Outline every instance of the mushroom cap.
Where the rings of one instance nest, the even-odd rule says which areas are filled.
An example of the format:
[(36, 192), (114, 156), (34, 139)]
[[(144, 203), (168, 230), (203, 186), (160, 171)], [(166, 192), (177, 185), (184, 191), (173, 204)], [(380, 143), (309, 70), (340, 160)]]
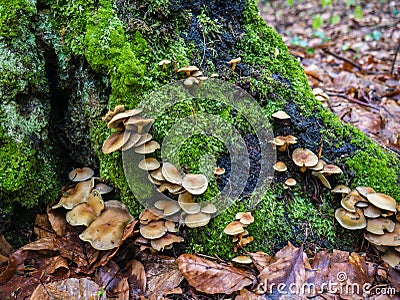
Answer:
[(183, 67), (177, 70), (176, 72), (180, 73), (181, 72), (191, 72), (200, 70), (197, 68), (199, 67), (193, 66), (186, 66), (184, 67)]
[(162, 60), (157, 64), (160, 66), (166, 65), (171, 63), (171, 60), (165, 59), (163, 60)]
[(244, 232), (245, 230), (242, 223), (238, 221), (233, 221), (226, 226), (224, 230), (224, 233), (230, 235), (236, 235)]
[(170, 182), (171, 183), (181, 185), (182, 183), (182, 178), (177, 168), (173, 165), (170, 163), (167, 162), (163, 163), (161, 171), (162, 171), (162, 174), (166, 181)]
[(159, 181), (155, 179), (149, 174), (148, 175), (148, 179), (152, 184), (156, 185), (160, 185), (164, 183), (163, 181)]
[(313, 167), (309, 167), (310, 170), (317, 171), (321, 171), (324, 167), (326, 164), (323, 160), (319, 159), (317, 165), (316, 165)]
[(253, 241), (255, 239), (251, 236), (247, 237), (245, 237), (240, 239), (239, 244), (243, 247), (244, 247)]
[(105, 203), (105, 209), (96, 220), (93, 221), (79, 236), (81, 240), (89, 242), (92, 246), (94, 248), (98, 250), (109, 250), (118, 246), (120, 242), (127, 224), (134, 220), (130, 214), (125, 205), (118, 201), (114, 200), (110, 200)]
[(312, 167), (318, 164), (319, 159), (317, 155), (316, 155), (311, 151), (307, 149), (303, 148), (298, 148), (293, 151), (292, 155), (292, 159), (295, 164), (300, 167)]
[(320, 172), (312, 171), (312, 175), (318, 177), (318, 178), (321, 182), (326, 188), (331, 189), (331, 186), (329, 182), (325, 176), (321, 173)]
[(400, 253), (396, 252), (398, 251), (389, 250), (381, 256), (382, 260), (386, 262), (387, 264), (393, 268), (394, 268), (400, 264)]
[(152, 140), (140, 146), (135, 148), (135, 152), (139, 154), (149, 154), (154, 152), (158, 149), (160, 149), (160, 145), (155, 141)]
[(215, 78), (219, 77), (219, 74), (215, 73), (214, 73), (212, 74), (211, 74), (210, 78)]
[(127, 110), (123, 112), (117, 114), (113, 116), (111, 120), (107, 123), (108, 128), (118, 128), (122, 122), (131, 117), (139, 114), (143, 111), (139, 109), (134, 109), (132, 110)]
[(347, 229), (353, 230), (362, 229), (366, 227), (366, 220), (360, 208), (356, 213), (350, 212), (343, 208), (338, 208), (335, 212), (335, 217), (341, 226)]
[(150, 223), (146, 225), (141, 225), (140, 228), (140, 233), (144, 238), (152, 240), (152, 239), (156, 239), (162, 237), (166, 232), (167, 234), (167, 229), (164, 224), (164, 220), (158, 220), (160, 221), (155, 221)]
[(362, 186), (358, 186), (360, 187), (356, 187), (356, 189), (359, 193), (362, 196), (366, 198), (367, 198), (367, 195), (371, 193), (375, 193), (374, 189), (370, 188), (372, 187)]
[(157, 239), (152, 239), (151, 241), (151, 245), (155, 250), (160, 251), (164, 250), (165, 247), (173, 244), (174, 243), (179, 243), (184, 242), (184, 239), (180, 236), (170, 233), (166, 233), (165, 235)]
[(288, 136), (278, 136), (273, 139), (273, 143), (277, 145), (278, 146), (294, 144), (298, 143), (297, 142), (297, 138), (291, 135), (286, 135)]
[(180, 185), (174, 184), (167, 182), (163, 182), (158, 188), (158, 189), (162, 194), (164, 191), (168, 191), (173, 194), (177, 194), (182, 190), (182, 186)]
[(176, 222), (169, 220), (165, 220), (165, 222), (164, 226), (167, 228), (168, 232), (174, 233), (180, 231), (176, 228), (175, 223)]
[(82, 225), (87, 226), (95, 220), (100, 214), (104, 209), (105, 205), (100, 194), (97, 190), (93, 190), (87, 199), (86, 203), (82, 203), (76, 206), (70, 211), (66, 215), (66, 219), (69, 224), (73, 226), (77, 226)]
[(381, 210), (373, 205), (371, 204), (370, 203), (367, 207), (363, 208), (364, 216), (368, 218), (376, 218), (381, 216), (382, 214)]
[(252, 263), (252, 259), (250, 257), (241, 255), (241, 256), (234, 257), (232, 260), (234, 262), (242, 264), (250, 264)]
[(57, 209), (55, 208), (63, 207), (67, 209), (71, 209), (77, 205), (81, 203), (86, 202), (86, 200), (89, 196), (94, 184), (92, 179), (88, 179), (90, 180), (79, 182), (77, 183), (75, 187), (70, 189), (64, 193), (64, 194), (60, 199), (58, 203), (51, 208), (53, 209)]
[(293, 178), (288, 178), (287, 180), (286, 178), (285, 185), (286, 185), (291, 187), (296, 185), (297, 183), (297, 181)]
[(341, 202), (342, 207), (349, 211), (350, 212), (356, 212), (356, 204), (360, 202), (364, 202), (367, 203), (366, 199), (365, 199), (355, 190), (353, 190), (342, 199)]
[(273, 167), (275, 171), (279, 172), (283, 172), (287, 171), (287, 167), (285, 163), (281, 161), (279, 161), (275, 163)]
[(202, 174), (186, 174), (182, 179), (182, 185), (186, 190), (192, 194), (197, 195), (204, 193), (208, 186), (208, 181), (206, 176)]
[(135, 126), (138, 127), (148, 125), (155, 121), (154, 120), (150, 118), (148, 119), (137, 116), (133, 116), (135, 117), (131, 117), (125, 121), (124, 122), (125, 127), (131, 129), (135, 127)]
[(336, 193), (347, 194), (351, 192), (351, 189), (348, 187), (344, 185), (338, 185), (334, 187), (331, 191), (332, 193)]
[(182, 210), (188, 214), (196, 214), (200, 212), (201, 208), (199, 204), (194, 202), (193, 199), (193, 195), (187, 192), (184, 192), (178, 196), (178, 203)]
[(369, 242), (375, 245), (382, 246), (389, 246), (396, 247), (400, 246), (400, 223), (396, 223), (393, 232), (389, 233), (386, 233), (382, 235), (378, 235), (367, 232), (364, 236)]
[(197, 84), (199, 83), (199, 79), (193, 76), (189, 76), (191, 77), (186, 78), (183, 83), (184, 83), (185, 86), (192, 86), (193, 84)]
[(396, 212), (396, 201), (391, 197), (382, 193), (369, 193), (371, 194), (367, 194), (367, 198), (370, 203), (379, 208), (393, 212)]
[(286, 120), (292, 118), (284, 111), (281, 110), (276, 112), (271, 116), (273, 117), (280, 120)]
[(139, 220), (141, 224), (147, 224), (154, 221), (158, 221), (162, 216), (162, 211), (157, 210), (155, 209), (151, 209), (151, 210), (146, 208), (141, 212), (139, 216)]
[(381, 235), (385, 234), (385, 230), (392, 233), (395, 227), (395, 223), (391, 220), (387, 218), (381, 217), (378, 218), (372, 219), (368, 219), (367, 222), (366, 230), (371, 233), (379, 235)]
[(217, 208), (216, 207), (213, 203), (207, 203), (206, 205), (201, 208), (201, 212), (209, 214), (213, 214), (217, 212)]
[(237, 58), (231, 59), (231, 60), (226, 63), (228, 64), (235, 64), (241, 62), (241, 58), (239, 57)]
[(198, 71), (194, 71), (192, 74), (192, 76), (196, 77), (200, 77), (203, 76), (203, 72), (199, 70)]
[(150, 173), (151, 177), (155, 179), (156, 180), (160, 181), (164, 181), (166, 180), (165, 178), (162, 174), (162, 168), (158, 168), (158, 169), (153, 171)]
[(235, 219), (239, 220), (241, 224), (248, 225), (254, 222), (254, 218), (251, 213), (252, 212), (240, 212), (236, 214)]
[(320, 173), (329, 176), (327, 175), (336, 174), (340, 174), (344, 172), (337, 166), (332, 164), (326, 164), (321, 171), (319, 171)]
[(115, 106), (114, 110), (109, 110), (106, 114), (106, 115), (102, 117), (102, 120), (107, 123), (112, 119), (112, 117), (119, 113), (123, 112), (125, 110), (124, 105), (118, 105), (116, 106)]
[(130, 133), (125, 131), (119, 131), (121, 132), (116, 132), (110, 135), (104, 142), (102, 146), (102, 151), (104, 154), (108, 154), (118, 150), (128, 141), (130, 137)]
[(128, 150), (137, 145), (141, 137), (141, 135), (135, 132), (132, 132), (129, 137), (129, 138), (125, 144), (123, 145), (121, 149), (124, 151)]
[(113, 188), (105, 184), (105, 183), (100, 182), (98, 183), (94, 186), (94, 190), (97, 190), (101, 195), (109, 193), (113, 190)]
[(157, 209), (163, 210), (163, 216), (170, 216), (180, 211), (181, 207), (179, 205), (177, 201), (173, 200), (159, 200), (155, 202), (154, 205)]
[(214, 175), (220, 176), (221, 175), (225, 174), (225, 169), (220, 167), (216, 167), (214, 170)]
[(150, 157), (148, 158), (146, 158), (140, 161), (138, 165), (139, 169), (147, 171), (152, 171), (157, 169), (160, 167), (160, 163), (156, 158)]
[(207, 225), (210, 221), (210, 215), (202, 212), (200, 212), (196, 214), (188, 214), (185, 218), (184, 222), (187, 227), (192, 228), (201, 227)]
[(144, 144), (152, 140), (152, 135), (147, 133), (145, 134), (140, 135), (140, 137), (135, 146), (136, 147), (142, 146)]
[(69, 179), (73, 181), (73, 182), (77, 182), (84, 181), (89, 179), (94, 176), (94, 172), (91, 168), (87, 167), (82, 167), (84, 168), (77, 168), (73, 170), (69, 173)]

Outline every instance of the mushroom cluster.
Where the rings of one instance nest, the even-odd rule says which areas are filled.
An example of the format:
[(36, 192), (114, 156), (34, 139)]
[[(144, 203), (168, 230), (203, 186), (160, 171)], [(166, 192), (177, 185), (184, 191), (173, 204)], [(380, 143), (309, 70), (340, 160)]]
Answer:
[(175, 234), (180, 230), (176, 226), (175, 222), (168, 220), (163, 219), (159, 211), (146, 209), (141, 212), (139, 218), (140, 226), (139, 231), (141, 236), (135, 239), (135, 244), (139, 245), (141, 250), (149, 249), (152, 251), (161, 251), (165, 249), (170, 249), (173, 247), (173, 243), (180, 243), (184, 241), (182, 237)]
[(115, 200), (111, 200), (104, 202), (101, 195), (111, 192), (112, 188), (103, 183), (101, 179), (93, 176), (95, 171), (87, 167), (72, 170), (69, 174), (69, 178), (74, 184), (67, 187), (63, 193), (58, 203), (51, 207), (52, 209), (63, 208), (69, 210), (66, 214), (66, 219), (69, 224), (73, 226), (85, 226), (87, 227), (79, 236), (81, 240), (89, 242), (96, 250), (107, 250), (112, 249), (118, 246), (124, 232), (126, 225), (132, 221), (133, 219), (126, 207), (120, 202)]
[(370, 187), (357, 187), (353, 190), (343, 185), (338, 185), (332, 191), (333, 193), (342, 194), (341, 205), (335, 212), (335, 217), (341, 226), (347, 229), (354, 230), (365, 228), (366, 232), (364, 236), (376, 249), (384, 253), (381, 258), (393, 267), (400, 263), (400, 212), (395, 215), (398, 208), (395, 199), (385, 194), (376, 192)]
[(249, 232), (245, 228), (249, 225), (254, 222), (254, 218), (250, 212), (238, 212), (235, 217), (235, 221), (230, 222), (225, 228), (224, 231), (225, 234), (232, 236), (232, 240), (234, 244), (234, 252), (237, 252), (239, 248), (244, 247), (253, 241), (255, 239), (251, 236), (249, 236)]
[(102, 119), (107, 123), (108, 128), (114, 129), (116, 131), (108, 137), (104, 142), (102, 146), (102, 151), (105, 155), (121, 149), (124, 151), (135, 147), (135, 152), (141, 154), (146, 154), (154, 152), (161, 147), (157, 142), (152, 140), (152, 136), (148, 133), (144, 133), (144, 129), (152, 124), (153, 119), (147, 119), (140, 117), (141, 109), (125, 110), (123, 106), (117, 106), (113, 111), (109, 111)]

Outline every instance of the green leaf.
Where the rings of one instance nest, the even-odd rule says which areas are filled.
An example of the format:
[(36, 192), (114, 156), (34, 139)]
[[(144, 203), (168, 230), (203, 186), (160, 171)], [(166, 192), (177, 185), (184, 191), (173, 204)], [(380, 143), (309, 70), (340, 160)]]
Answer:
[(293, 0), (288, 0), (286, 1), (289, 6), (292, 6), (293, 4)]
[(329, 23), (333, 24), (337, 24), (339, 23), (341, 19), (339, 15), (335, 14), (336, 15), (333, 15), (329, 21)]
[(321, 0), (321, 3), (322, 7), (327, 7), (331, 5), (332, 5), (332, 0)]
[(362, 19), (363, 17), (363, 13), (362, 9), (360, 5), (358, 5), (355, 7), (354, 14), (354, 18)]
[(316, 14), (318, 15), (314, 15), (313, 18), (312, 25), (312, 29), (315, 31), (319, 29), (322, 25), (323, 24), (323, 20), (320, 14)]

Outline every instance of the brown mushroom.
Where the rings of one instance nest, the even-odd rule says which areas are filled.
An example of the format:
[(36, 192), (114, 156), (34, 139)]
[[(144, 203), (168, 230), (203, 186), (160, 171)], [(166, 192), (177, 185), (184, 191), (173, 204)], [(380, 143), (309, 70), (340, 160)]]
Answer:
[(102, 120), (107, 123), (117, 114), (118, 114), (124, 111), (125, 110), (124, 105), (119, 105), (115, 106), (114, 110), (109, 110), (106, 114), (106, 115), (102, 117)]
[(280, 120), (286, 120), (291, 118), (285, 111), (281, 111), (281, 110), (276, 112), (271, 116), (273, 117)]
[(317, 177), (326, 188), (331, 189), (331, 186), (329, 182), (325, 176), (321, 173), (320, 172), (312, 171), (312, 175)]
[(113, 188), (105, 184), (100, 182), (101, 183), (97, 183), (94, 187), (94, 189), (98, 191), (101, 195), (110, 193), (113, 189)]
[(199, 213), (201, 209), (200, 205), (193, 200), (193, 195), (187, 192), (180, 194), (178, 198), (178, 203), (182, 210), (188, 214), (195, 214)]
[(326, 164), (321, 171), (318, 172), (327, 176), (334, 174), (340, 174), (344, 172), (337, 166), (332, 164)]
[(305, 172), (307, 168), (312, 167), (318, 164), (319, 159), (317, 155), (316, 155), (311, 151), (307, 149), (303, 148), (296, 148), (292, 154), (292, 159), (295, 164), (300, 167), (300, 171)]
[(364, 208), (363, 207), (364, 216), (368, 218), (376, 218), (381, 216), (382, 214), (381, 210), (373, 205), (371, 204)]
[(227, 62), (227, 64), (232, 65), (231, 68), (232, 71), (234, 71), (236, 67), (237, 63), (241, 62), (241, 58), (239, 56), (238, 58), (232, 59), (231, 60)]
[(366, 198), (368, 194), (375, 193), (374, 189), (373, 189), (370, 187), (362, 186), (358, 186), (360, 187), (356, 187), (356, 189), (359, 193), (362, 196)]
[(139, 154), (149, 154), (154, 152), (158, 149), (160, 149), (160, 145), (155, 141), (154, 142), (153, 140), (146, 143), (145, 144), (135, 148), (135, 152)]
[(97, 190), (93, 190), (87, 199), (85, 203), (82, 203), (76, 206), (70, 211), (66, 215), (66, 219), (69, 224), (73, 226), (77, 226), (82, 225), (87, 226), (95, 220), (100, 214), (103, 210), (105, 206), (101, 196)]
[(225, 169), (220, 167), (216, 167), (214, 170), (214, 175), (216, 175), (218, 177), (224, 174), (225, 174)]
[(109, 250), (118, 246), (120, 242), (127, 224), (134, 220), (125, 206), (121, 202), (114, 200), (105, 202), (105, 209), (96, 220), (93, 221), (79, 236), (81, 240), (88, 242), (92, 245), (92, 247), (98, 250)]
[(341, 226), (347, 229), (353, 230), (362, 229), (366, 227), (366, 220), (361, 209), (358, 209), (355, 213), (347, 211), (346, 209), (342, 208), (338, 208), (335, 212), (335, 217)]
[(142, 146), (143, 145), (148, 142), (152, 140), (152, 135), (147, 133), (142, 135), (141, 135), (135, 146), (136, 147)]
[(147, 171), (152, 171), (158, 169), (160, 166), (160, 162), (156, 159), (152, 157), (148, 157), (150, 158), (146, 158), (140, 161), (138, 165), (139, 169)]
[(279, 161), (275, 163), (273, 167), (275, 171), (280, 172), (285, 172), (287, 171), (287, 167), (285, 163), (281, 161)]
[(163, 59), (165, 60), (161, 60), (158, 64), (160, 66), (161, 66), (163, 71), (165, 70), (166, 66), (167, 65), (171, 63), (171, 61), (167, 59)]
[(296, 144), (297, 142), (297, 138), (291, 135), (287, 135), (289, 136), (278, 136), (273, 139), (272, 143), (277, 146), (278, 146), (278, 150), (282, 152), (286, 151), (286, 150), (289, 145)]
[(396, 212), (396, 201), (391, 197), (382, 193), (369, 193), (368, 195), (367, 193), (367, 198), (370, 203), (379, 208), (392, 212)]
[(121, 149), (124, 151), (126, 151), (130, 149), (135, 146), (135, 147), (140, 145), (137, 145), (141, 137), (141, 135), (135, 132), (132, 132), (129, 137), (129, 138), (125, 144), (123, 145)]
[(392, 250), (390, 250), (388, 251), (382, 255), (381, 259), (387, 263), (387, 264), (393, 268), (394, 268), (400, 264), (400, 253), (397, 253), (399, 252)]
[(162, 214), (163, 214), (161, 210), (151, 209), (144, 209), (139, 216), (139, 220), (141, 224), (147, 224), (154, 221), (158, 221), (162, 216)]
[(208, 186), (208, 181), (206, 176), (202, 174), (186, 174), (182, 179), (182, 186), (189, 192), (194, 195), (198, 195), (203, 194), (206, 190)]
[(131, 117), (127, 120), (124, 123), (124, 124), (127, 129), (128, 130), (132, 130), (136, 129), (136, 132), (140, 134), (142, 134), (143, 130), (146, 126), (150, 126), (154, 121), (154, 119), (147, 119), (140, 117), (136, 117)]
[(197, 77), (189, 76), (191, 77), (186, 78), (183, 82), (185, 86), (192, 86), (194, 84), (198, 84), (200, 82), (199, 79), (195, 78)]
[(151, 242), (151, 247), (158, 251), (161, 251), (168, 246), (173, 244), (174, 243), (179, 243), (184, 242), (184, 239), (180, 236), (170, 233), (166, 233), (165, 235), (157, 239), (152, 239)]
[(114, 133), (107, 138), (104, 142), (102, 146), (102, 151), (104, 154), (108, 154), (118, 150), (121, 149), (124, 144), (128, 141), (130, 137), (130, 133), (125, 131), (120, 131)]
[(333, 193), (347, 194), (351, 192), (351, 189), (348, 187), (344, 185), (338, 185), (334, 187), (331, 191)]
[(400, 223), (396, 223), (393, 232), (389, 233), (386, 233), (382, 235), (378, 235), (367, 232), (364, 236), (369, 242), (375, 245), (382, 246), (387, 246), (396, 247), (400, 246)]
[(92, 179), (89, 179), (89, 180), (77, 183), (75, 187), (70, 189), (65, 192), (56, 205), (52, 206), (52, 209), (57, 209), (55, 208), (63, 207), (67, 209), (71, 209), (77, 205), (81, 203), (86, 202), (86, 200), (89, 196), (94, 184)]
[(289, 178), (285, 181), (285, 185), (289, 187), (292, 187), (296, 185), (297, 183), (295, 179), (293, 178)]
[(190, 214), (185, 217), (184, 222), (187, 227), (192, 228), (201, 227), (207, 225), (210, 221), (210, 215), (202, 212), (200, 212), (196, 214)]
[(209, 214), (214, 214), (218, 211), (217, 210), (216, 206), (212, 203), (208, 203), (201, 208), (201, 212)]
[(190, 77), (191, 73), (192, 72), (200, 70), (195, 66), (186, 66), (177, 70), (178, 73), (185, 72), (186, 76), (189, 77)]
[(250, 264), (252, 263), (252, 259), (250, 258), (251, 257), (245, 256), (241, 255), (243, 256), (238, 256), (233, 258), (232, 261), (237, 263), (244, 264)]
[(162, 237), (166, 232), (167, 234), (167, 229), (164, 224), (164, 220), (160, 220), (158, 221), (150, 222), (149, 224), (145, 225), (141, 225), (139, 230), (141, 235), (145, 238), (151, 240), (156, 239)]
[(158, 189), (160, 191), (158, 192), (164, 193), (162, 192), (167, 191), (173, 194), (177, 194), (182, 190), (182, 186), (180, 185), (174, 184), (167, 182), (162, 182)]
[(159, 169), (153, 171), (150, 173), (151, 177), (155, 179), (156, 180), (160, 181), (164, 181), (166, 180), (164, 176), (163, 177), (161, 168), (157, 168)]
[(368, 201), (367, 201), (355, 190), (353, 190), (342, 199), (341, 202), (342, 207), (349, 211), (350, 212), (354, 212), (355, 214), (357, 207), (356, 209), (356, 204), (360, 202), (364, 202), (366, 205), (367, 206), (368, 205)]
[(230, 235), (236, 235), (244, 232), (245, 230), (242, 223), (238, 221), (233, 221), (226, 226), (224, 230), (224, 233)]
[(173, 200), (159, 200), (154, 203), (154, 205), (155, 207), (163, 211), (163, 216), (171, 216), (180, 211), (181, 208), (180, 207), (177, 201)]
[(73, 170), (69, 173), (69, 179), (74, 182), (78, 182), (87, 180), (93, 177), (94, 173), (94, 172), (91, 168), (87, 167), (82, 167), (84, 168), (77, 168)]
[(389, 219), (384, 217), (380, 217), (378, 218), (372, 219), (368, 219), (367, 222), (366, 230), (371, 233), (378, 235), (382, 235), (385, 234), (385, 230), (388, 232), (393, 232), (393, 231), (395, 227), (395, 223)]
[(177, 168), (173, 165), (170, 163), (167, 162), (163, 163), (161, 171), (162, 171), (162, 174), (166, 181), (167, 181), (174, 184), (181, 185), (182, 183), (182, 178)]
[(121, 127), (121, 123), (122, 123), (129, 118), (139, 114), (143, 111), (139, 109), (135, 109), (133, 110), (127, 110), (123, 112), (117, 114), (107, 123), (108, 128), (112, 128), (117, 129)]
[(243, 225), (248, 225), (254, 222), (254, 218), (251, 213), (252, 212), (240, 212), (236, 214), (235, 219), (239, 220)]
[(315, 171), (321, 171), (324, 167), (326, 164), (323, 160), (319, 159), (317, 165), (316, 165), (313, 167), (309, 167), (310, 170)]

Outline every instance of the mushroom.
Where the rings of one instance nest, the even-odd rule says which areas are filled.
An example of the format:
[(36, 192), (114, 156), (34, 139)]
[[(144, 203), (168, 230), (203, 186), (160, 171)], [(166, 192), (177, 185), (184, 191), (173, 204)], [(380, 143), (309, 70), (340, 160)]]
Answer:
[(292, 187), (296, 185), (297, 183), (295, 179), (293, 178), (289, 178), (285, 181), (285, 185), (289, 187)]
[(372, 219), (368, 219), (367, 222), (366, 230), (371, 233), (379, 235), (381, 235), (385, 234), (385, 230), (392, 233), (395, 227), (395, 223), (389, 219), (384, 217), (380, 217), (378, 218)]
[(281, 111), (281, 110), (276, 112), (271, 116), (273, 117), (280, 120), (286, 120), (291, 118), (285, 111)]
[(155, 141), (152, 140), (140, 146), (135, 148), (135, 152), (139, 154), (149, 154), (154, 152), (158, 149), (160, 149), (160, 145)]
[(164, 250), (164, 248), (175, 243), (179, 243), (184, 242), (184, 239), (180, 236), (170, 233), (166, 233), (165, 235), (157, 239), (152, 239), (151, 241), (151, 245), (155, 250), (160, 251)]
[(108, 154), (118, 150), (119, 149), (129, 140), (130, 136), (130, 132), (124, 131), (119, 131), (121, 132), (116, 132), (109, 136), (104, 142), (102, 146), (102, 151), (104, 154)]
[(212, 79), (217, 78), (220, 76), (216, 73), (212, 73), (214, 74), (211, 74), (210, 78)]
[(388, 251), (382, 255), (381, 259), (387, 263), (387, 264), (393, 268), (394, 268), (400, 264), (400, 254), (396, 251), (390, 250)]
[(327, 102), (325, 101), (329, 100), (329, 96), (320, 88), (314, 88), (312, 91), (313, 95), (314, 93), (315, 98), (321, 102)]
[(141, 224), (147, 224), (154, 221), (158, 221), (161, 217), (162, 215), (162, 211), (160, 211), (153, 209), (152, 210), (148, 209), (144, 209), (139, 216), (139, 220)]
[(400, 246), (400, 223), (396, 223), (393, 232), (389, 233), (386, 233), (382, 235), (378, 235), (367, 232), (364, 236), (369, 242), (375, 245), (382, 246), (387, 246), (396, 247)]
[(335, 217), (341, 226), (347, 229), (353, 230), (362, 229), (366, 227), (366, 220), (360, 208), (355, 213), (347, 211), (346, 209), (342, 208), (338, 208), (335, 212)]
[(136, 147), (142, 146), (144, 144), (152, 140), (152, 135), (147, 133), (142, 135), (141, 134), (140, 138), (137, 142), (135, 146)]
[(85, 181), (77, 183), (75, 187), (70, 189), (65, 192), (56, 205), (52, 206), (52, 209), (57, 209), (55, 208), (63, 207), (67, 209), (71, 209), (77, 205), (81, 203), (86, 202), (86, 200), (89, 196), (94, 184), (92, 179)]
[(165, 70), (166, 66), (167, 65), (171, 63), (171, 61), (167, 59), (163, 59), (165, 60), (161, 60), (158, 64), (160, 66), (161, 66), (163, 71)]
[(210, 221), (210, 215), (202, 212), (200, 212), (196, 214), (188, 214), (185, 218), (184, 222), (187, 227), (192, 228), (201, 227), (207, 225)]
[(213, 214), (217, 212), (217, 210), (216, 206), (212, 203), (208, 203), (201, 208), (201, 212), (209, 214)]
[(111, 110), (108, 111), (105, 116), (102, 117), (102, 120), (107, 123), (117, 114), (118, 114), (124, 111), (125, 110), (124, 105), (118, 105), (116, 106), (115, 106), (114, 110), (111, 111)]
[(135, 132), (134, 132), (132, 133), (131, 133), (127, 142), (123, 145), (121, 149), (124, 151), (126, 151), (137, 145), (141, 137), (141, 135)]
[(173, 184), (168, 182), (164, 182), (159, 186), (158, 190), (162, 193), (165, 191), (168, 191), (173, 194), (177, 194), (182, 190), (182, 186), (181, 185)]
[(200, 70), (195, 66), (186, 66), (177, 70), (178, 73), (185, 72), (187, 77), (190, 77), (191, 73), (192, 72)]
[(287, 135), (289, 136), (278, 136), (273, 139), (272, 143), (277, 146), (278, 146), (278, 150), (282, 152), (286, 151), (288, 145), (295, 144), (297, 143), (297, 138), (291, 135)]
[(198, 195), (203, 194), (206, 190), (208, 186), (208, 181), (206, 176), (202, 174), (186, 174), (182, 179), (182, 186), (189, 192), (194, 195)]
[(129, 119), (124, 122), (124, 124), (127, 129), (127, 130), (131, 130), (136, 129), (137, 133), (141, 134), (146, 126), (150, 126), (154, 121), (154, 119), (147, 119), (139, 117), (130, 117)]
[(370, 218), (376, 218), (381, 216), (382, 214), (381, 210), (373, 205), (371, 204), (364, 208), (363, 207), (364, 216)]
[(232, 261), (237, 263), (244, 264), (250, 264), (252, 263), (252, 259), (250, 258), (251, 257), (245, 256), (241, 255), (243, 256), (238, 256), (233, 258)]
[(324, 167), (326, 164), (323, 160), (319, 159), (317, 165), (316, 165), (313, 167), (309, 167), (310, 170), (315, 171), (321, 171)]
[(129, 118), (139, 114), (143, 111), (139, 109), (135, 109), (133, 110), (127, 110), (123, 112), (117, 114), (107, 123), (108, 128), (112, 128), (117, 129), (121, 127), (121, 123), (122, 123)]
[(353, 190), (341, 200), (341, 204), (343, 208), (344, 208), (350, 212), (356, 212), (356, 204), (360, 202), (368, 203), (356, 190)]
[(192, 74), (192, 76), (196, 77), (200, 77), (203, 76), (203, 72), (199, 70), (198, 71), (194, 71)]
[(199, 88), (201, 88), (203, 84), (207, 79), (208, 81), (208, 77), (204, 76), (200, 76), (196, 78), (199, 80), (198, 87)]
[(178, 212), (179, 212), (181, 208), (180, 207), (177, 201), (173, 200), (159, 200), (154, 203), (154, 205), (155, 207), (163, 211), (163, 216), (169, 216), (173, 215)]
[(361, 187), (356, 187), (356, 189), (362, 197), (363, 195), (366, 199), (368, 194), (375, 193), (374, 189), (370, 188), (372, 187), (359, 186)]
[(178, 170), (175, 166), (170, 163), (166, 162), (167, 163), (163, 163), (161, 170), (162, 174), (166, 181), (167, 181), (174, 184), (181, 185), (182, 183), (182, 178)]
[(160, 163), (159, 162), (156, 158), (150, 157), (148, 158), (146, 158), (140, 161), (138, 165), (139, 169), (147, 171), (152, 171), (157, 169), (160, 167)]
[(184, 192), (178, 196), (178, 203), (182, 210), (188, 214), (196, 214), (200, 212), (201, 208), (199, 204), (194, 202), (193, 199), (193, 195), (187, 192)]
[(77, 226), (82, 225), (87, 226), (95, 220), (100, 214), (103, 210), (105, 206), (104, 207), (104, 202), (100, 194), (97, 190), (93, 190), (87, 199), (86, 203), (82, 203), (76, 206), (70, 211), (66, 215), (66, 219), (69, 224), (73, 226)]
[(101, 195), (109, 193), (113, 190), (113, 188), (105, 184), (100, 182), (101, 183), (97, 183), (94, 187), (94, 189), (98, 191)]
[(239, 220), (241, 224), (248, 225), (254, 222), (254, 218), (251, 213), (252, 212), (240, 212), (236, 214), (235, 219)]
[(79, 236), (81, 240), (88, 242), (92, 245), (92, 247), (98, 250), (109, 250), (118, 246), (122, 238), (126, 225), (132, 221), (133, 219), (126, 207), (121, 202), (114, 200), (105, 201), (105, 209), (96, 220), (93, 221)]
[(275, 163), (273, 167), (275, 171), (280, 172), (285, 172), (287, 171), (287, 167), (285, 163), (281, 161), (279, 161)]
[(161, 238), (166, 232), (167, 234), (167, 229), (164, 224), (164, 220), (160, 220), (158, 221), (152, 222), (146, 225), (141, 225), (139, 230), (141, 235), (145, 238), (151, 240)]
[(351, 192), (351, 189), (348, 187), (344, 185), (338, 185), (334, 187), (331, 191), (333, 193), (347, 194)]
[(244, 232), (245, 230), (242, 223), (238, 221), (233, 221), (226, 226), (224, 230), (224, 233), (228, 235), (236, 235)]
[(326, 188), (331, 189), (331, 186), (329, 182), (325, 176), (321, 173), (320, 172), (312, 171), (312, 175), (317, 177)]
[(153, 171), (150, 173), (151, 177), (155, 179), (156, 180), (161, 181), (165, 181), (165, 177), (162, 174), (162, 170), (163, 169), (159, 168), (158, 169)]
[(179, 231), (175, 226), (175, 222), (174, 222), (170, 220), (165, 220), (165, 224), (164, 225), (167, 229), (168, 232), (174, 233)]
[(155, 179), (149, 174), (148, 175), (148, 179), (151, 183), (155, 185), (159, 185), (163, 184), (163, 181), (159, 181)]
[(370, 193), (366, 195), (369, 202), (379, 208), (392, 212), (396, 212), (396, 201), (391, 197), (382, 193)]
[(326, 164), (321, 171), (318, 172), (327, 176), (334, 174), (340, 174), (344, 172), (337, 166), (332, 164)]
[(94, 172), (91, 168), (87, 167), (82, 167), (84, 168), (77, 168), (73, 170), (69, 173), (69, 179), (74, 182), (78, 182), (87, 180), (93, 177), (94, 173)]
[(216, 167), (214, 170), (213, 174), (217, 176), (215, 177), (218, 177), (224, 174), (225, 174), (225, 169), (220, 167)]
[(236, 67), (237, 63), (241, 62), (241, 58), (239, 56), (238, 58), (232, 59), (231, 60), (227, 62), (227, 64), (232, 65), (231, 68), (232, 71), (234, 71)]
[(319, 158), (311, 151), (307, 149), (303, 148), (296, 148), (292, 154), (292, 159), (296, 165), (300, 167), (300, 172), (305, 172), (306, 168), (313, 167), (318, 164)]
[(240, 239), (239, 241), (239, 245), (243, 247), (247, 246), (250, 243), (255, 239), (251, 236), (248, 237), (245, 237)]
[(192, 86), (194, 84), (198, 84), (200, 81), (195, 77), (191, 76), (187, 78), (183, 81), (183, 82), (185, 86)]

